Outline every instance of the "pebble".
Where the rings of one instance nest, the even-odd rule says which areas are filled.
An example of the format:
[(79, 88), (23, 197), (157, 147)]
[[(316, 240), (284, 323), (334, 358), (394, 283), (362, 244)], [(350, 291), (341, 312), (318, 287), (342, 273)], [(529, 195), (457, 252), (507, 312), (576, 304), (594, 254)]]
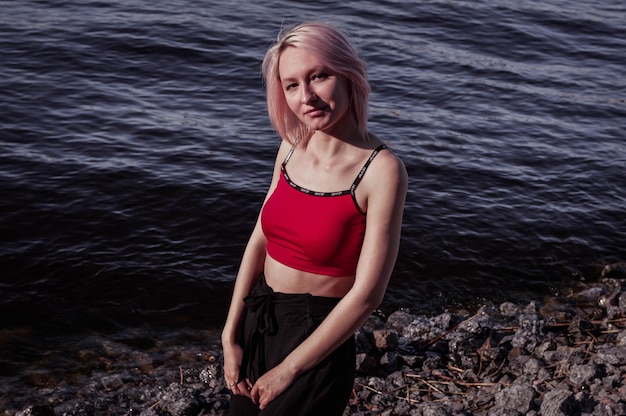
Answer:
[[(508, 302), (498, 306), (486, 305), (473, 314), (448, 312), (435, 316), (417, 316), (403, 309), (384, 318), (373, 316), (357, 331), (357, 374), (353, 394), (343, 415), (478, 416), (611, 416), (626, 415), (626, 292), (622, 276), (604, 278), (571, 295), (535, 301), (523, 306)], [(215, 346), (208, 355), (211, 359), (194, 359), (173, 363), (155, 361), (145, 352), (128, 351), (116, 357), (100, 357), (93, 351), (82, 352), (85, 357), (100, 361), (126, 359), (128, 363), (116, 362), (115, 366), (101, 366), (71, 382), (30, 375), (32, 390), (27, 393), (9, 392), (0, 398), (0, 416), (58, 416), (119, 414), (143, 416), (174, 416), (227, 415), (229, 392), (223, 381), (219, 346)]]

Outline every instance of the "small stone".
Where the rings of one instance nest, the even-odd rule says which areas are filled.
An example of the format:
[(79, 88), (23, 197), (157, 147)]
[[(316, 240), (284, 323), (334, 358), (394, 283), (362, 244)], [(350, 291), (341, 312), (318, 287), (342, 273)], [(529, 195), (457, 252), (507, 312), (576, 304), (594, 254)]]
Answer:
[(574, 365), (570, 367), (569, 374), (569, 379), (572, 384), (577, 387), (580, 387), (585, 384), (588, 384), (597, 376), (598, 370), (595, 364), (583, 364), (581, 365)]
[(380, 366), (386, 373), (390, 373), (396, 371), (399, 367), (398, 358), (396, 354), (392, 352), (387, 352), (383, 354), (380, 360)]
[(398, 333), (394, 330), (390, 330), (387, 329), (383, 330), (374, 330), (372, 334), (374, 339), (375, 346), (380, 350), (384, 351), (396, 348), (398, 344)]
[(426, 353), (426, 357), (424, 360), (422, 364), (422, 369), (425, 371), (431, 371), (436, 369), (441, 366), (441, 362), (442, 360), (440, 355), (435, 353), (429, 352)]
[(356, 369), (357, 373), (367, 375), (372, 375), (376, 373), (377, 367), (377, 362), (375, 358), (367, 354), (363, 353), (359, 353), (356, 357)]
[(104, 388), (108, 390), (115, 390), (123, 386), (124, 382), (121, 376), (117, 374), (112, 374), (114, 375), (109, 375), (101, 377), (101, 383)]
[(514, 317), (520, 314), (520, 308), (516, 305), (513, 303), (509, 302), (505, 302), (501, 304), (499, 308), (499, 312), (505, 316), (510, 317)]
[(393, 313), (387, 318), (386, 324), (397, 331), (401, 331), (412, 322), (416, 317), (405, 311), (400, 310)]
[(568, 416), (574, 414), (574, 410), (577, 406), (572, 393), (569, 389), (562, 387), (550, 390), (545, 394), (540, 407), (540, 412), (542, 415), (559, 416)]
[(610, 345), (603, 345), (598, 347), (597, 354), (597, 359), (601, 362), (619, 366), (622, 366), (626, 364), (626, 349), (617, 347)]

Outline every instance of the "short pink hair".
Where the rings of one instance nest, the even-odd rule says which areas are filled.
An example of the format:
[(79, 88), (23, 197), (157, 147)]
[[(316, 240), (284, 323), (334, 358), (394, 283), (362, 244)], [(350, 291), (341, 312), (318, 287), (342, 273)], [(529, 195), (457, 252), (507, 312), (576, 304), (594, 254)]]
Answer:
[(299, 142), (305, 147), (313, 132), (300, 121), (287, 105), (281, 83), (278, 69), (280, 56), (285, 49), (289, 47), (301, 48), (315, 56), (327, 65), (328, 69), (347, 79), (350, 96), (350, 108), (358, 124), (359, 132), (362, 136), (367, 138), (368, 101), (370, 88), (367, 78), (367, 71), (366, 64), (347, 35), (327, 24), (318, 22), (307, 22), (280, 33), (277, 42), (268, 49), (262, 64), (262, 72), (266, 84), (268, 113), (271, 121), (278, 134), (293, 145)]

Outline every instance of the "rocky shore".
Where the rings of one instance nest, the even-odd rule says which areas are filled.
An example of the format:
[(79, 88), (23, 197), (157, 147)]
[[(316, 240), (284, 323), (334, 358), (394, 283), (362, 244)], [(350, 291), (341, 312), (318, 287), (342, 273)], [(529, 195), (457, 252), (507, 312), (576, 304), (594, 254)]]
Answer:
[[(476, 313), (450, 312), (434, 316), (418, 316), (406, 311), (397, 311), (387, 317), (372, 316), (356, 335), (358, 350), (358, 373), (353, 394), (345, 415), (383, 415), (442, 416), (446, 415), (495, 416), (540, 415), (544, 416), (577, 415), (583, 416), (626, 415), (626, 282), (623, 268), (606, 270), (601, 280), (578, 289), (567, 295), (534, 301), (524, 305), (509, 303), (481, 307)], [(99, 352), (84, 352), (101, 364), (72, 382), (40, 379), (27, 380), (33, 391), (5, 391), (0, 398), (1, 416), (120, 415), (163, 416), (227, 415), (229, 393), (223, 382), (219, 345), (210, 350), (175, 352), (165, 361), (155, 361), (149, 354), (128, 346), (122, 353), (117, 345), (108, 356), (106, 344)]]

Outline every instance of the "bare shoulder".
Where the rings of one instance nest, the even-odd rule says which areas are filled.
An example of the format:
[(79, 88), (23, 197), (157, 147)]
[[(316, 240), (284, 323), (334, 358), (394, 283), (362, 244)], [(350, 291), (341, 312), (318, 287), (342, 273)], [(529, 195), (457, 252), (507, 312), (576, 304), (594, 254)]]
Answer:
[(392, 207), (402, 207), (406, 196), (408, 185), (408, 175), (405, 165), (399, 156), (394, 152), (391, 146), (379, 152), (373, 160), (366, 173), (363, 179), (362, 185), (365, 191), (366, 205), (368, 210), (374, 206), (391, 208)]
[[(392, 146), (388, 145), (385, 149), (379, 152), (375, 159), (377, 163), (373, 164), (373, 170), (380, 174), (397, 174), (406, 177), (406, 169), (404, 164), (400, 157), (395, 153)], [(386, 143), (377, 136), (372, 134), (371, 137), (375, 145), (379, 146)]]
[(399, 185), (406, 184), (408, 177), (406, 168), (402, 160), (394, 151), (392, 147), (388, 147), (378, 153), (372, 163), (371, 168), (373, 175), (371, 175), (373, 182), (379, 185), (398, 183)]

